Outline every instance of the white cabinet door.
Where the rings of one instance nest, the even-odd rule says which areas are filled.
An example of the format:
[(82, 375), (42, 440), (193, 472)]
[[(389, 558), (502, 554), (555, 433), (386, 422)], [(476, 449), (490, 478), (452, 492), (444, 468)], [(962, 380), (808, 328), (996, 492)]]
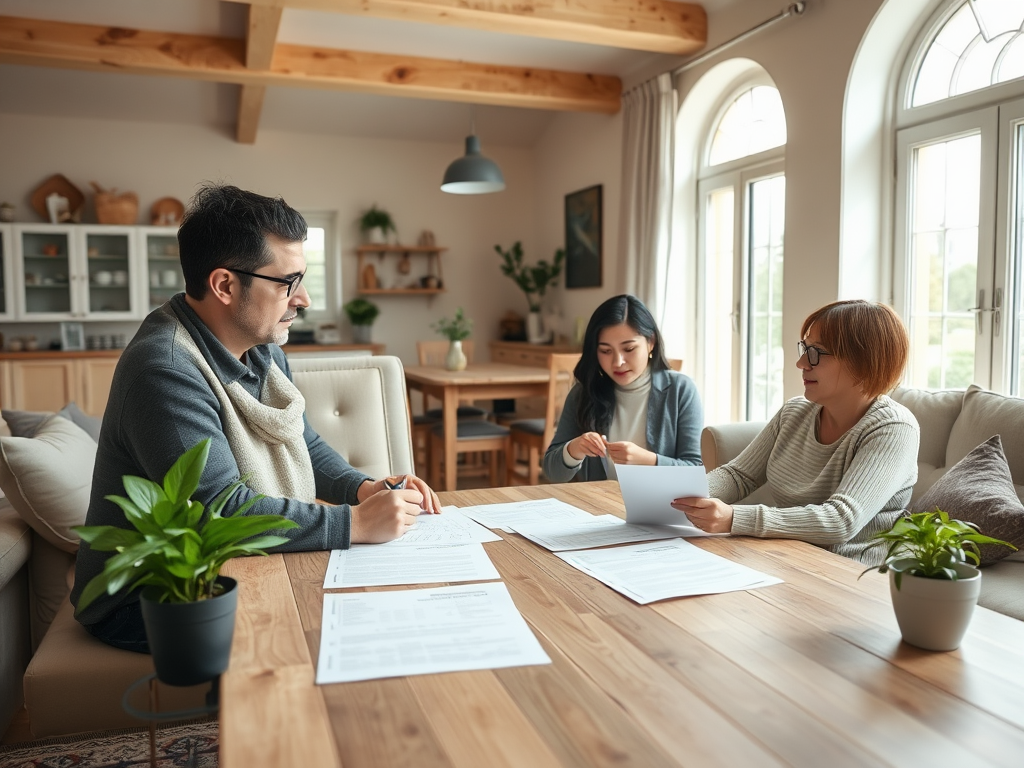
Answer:
[(13, 227), (3, 223), (0, 227), (0, 321), (12, 321), (15, 317), (15, 309), (13, 237)]
[(82, 318), (85, 314), (79, 287), (81, 275), (76, 273), (74, 255), (75, 243), (74, 226), (45, 224), (27, 225), (13, 225), (15, 308), (17, 318), (26, 321), (57, 321)]
[(85, 312), (83, 319), (100, 320), (122, 320), (139, 318), (141, 311), (141, 298), (138, 273), (144, 266), (138, 254), (135, 227), (90, 225), (76, 228), (76, 246), (73, 250), (73, 271), (79, 275), (79, 304)]
[(140, 250), (146, 266), (146, 278), (142, 287), (143, 303), (143, 315), (165, 303), (171, 296), (184, 290), (184, 281), (180, 264), (176, 227), (137, 227), (141, 241)]

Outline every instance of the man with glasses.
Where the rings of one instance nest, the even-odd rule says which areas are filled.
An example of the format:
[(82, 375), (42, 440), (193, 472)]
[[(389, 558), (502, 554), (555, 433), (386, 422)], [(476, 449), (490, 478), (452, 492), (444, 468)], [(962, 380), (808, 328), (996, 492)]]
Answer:
[[(107, 497), (124, 494), (122, 476), (136, 475), (159, 480), (181, 454), (208, 437), (212, 448), (195, 498), (205, 505), (240, 477), (247, 479), (223, 510), (227, 516), (258, 494), (265, 495), (250, 508), (249, 514), (281, 514), (300, 526), (280, 533), (290, 540), (278, 552), (346, 548), (352, 543), (382, 543), (401, 536), (421, 511), (440, 512), (438, 498), (421, 479), (407, 475), (404, 485), (371, 478), (356, 470), (322, 440), (305, 419), (303, 398), (291, 381), (287, 360), (282, 350), (298, 308), (311, 305), (302, 281), (306, 267), (303, 249), (307, 226), (302, 216), (283, 201), (228, 186), (207, 185), (195, 195), (177, 233), (186, 289), (150, 314), (120, 358), (112, 384), (99, 440), (87, 524), (128, 527), (123, 514)], [(99, 597), (75, 616), (94, 636), (117, 647), (148, 653), (137, 593), (123, 591)], [(83, 541), (78, 554), (72, 601), (76, 604), (86, 584), (101, 571), (109, 553), (94, 551)]]

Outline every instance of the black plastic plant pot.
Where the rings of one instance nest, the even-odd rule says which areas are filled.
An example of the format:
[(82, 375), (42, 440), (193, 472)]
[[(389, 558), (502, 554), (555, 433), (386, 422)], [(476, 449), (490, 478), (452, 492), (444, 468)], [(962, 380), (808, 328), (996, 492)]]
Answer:
[(147, 597), (148, 587), (141, 596), (141, 607), (148, 640), (158, 679), (167, 684), (177, 686), (196, 685), (213, 680), (228, 668), (237, 606), (237, 582), (229, 577), (221, 576), (216, 580), (225, 590), (219, 595), (211, 599), (188, 603), (159, 603)]

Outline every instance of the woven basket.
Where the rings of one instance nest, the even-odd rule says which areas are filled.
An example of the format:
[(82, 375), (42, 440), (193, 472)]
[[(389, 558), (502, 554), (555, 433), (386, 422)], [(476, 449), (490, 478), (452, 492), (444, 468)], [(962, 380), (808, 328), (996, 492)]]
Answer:
[(137, 195), (133, 192), (129, 192), (118, 194), (116, 189), (105, 190), (94, 182), (90, 182), (95, 191), (94, 201), (97, 220), (99, 224), (133, 225), (137, 222), (139, 204)]

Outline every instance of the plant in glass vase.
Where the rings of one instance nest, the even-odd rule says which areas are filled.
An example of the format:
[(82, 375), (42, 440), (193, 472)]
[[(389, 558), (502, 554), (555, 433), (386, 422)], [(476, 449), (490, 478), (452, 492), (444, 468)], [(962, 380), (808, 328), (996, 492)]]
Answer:
[(524, 265), (523, 260), (523, 250), (520, 242), (516, 241), (510, 249), (504, 251), (500, 245), (495, 245), (495, 250), (502, 258), (501, 270), (503, 274), (511, 278), (526, 296), (529, 308), (527, 337), (530, 342), (546, 342), (551, 334), (544, 334), (541, 325), (540, 315), (544, 297), (549, 286), (555, 285), (561, 272), (565, 257), (564, 249), (557, 249), (552, 262), (542, 259), (534, 265)]
[[(930, 650), (952, 650), (958, 647), (967, 629), (980, 591), (981, 573), (976, 566), (980, 561), (978, 545), (1002, 545), (1016, 549), (1013, 544), (981, 534), (975, 524), (950, 518), (946, 512), (936, 509), (930, 512), (920, 512), (898, 519), (890, 530), (877, 533), (873, 537), (890, 543), (885, 558), (876, 570), (889, 574), (891, 599), (902, 636), (910, 644)], [(861, 575), (877, 568), (873, 567), (865, 570)]]
[(219, 575), (225, 561), (241, 555), (266, 554), (265, 550), (287, 542), (287, 538), (264, 533), (298, 527), (296, 523), (279, 515), (248, 515), (244, 513), (263, 496), (256, 495), (227, 517), (222, 514), (224, 507), (244, 481), (244, 477), (227, 487), (207, 506), (190, 498), (197, 489), (208, 458), (211, 441), (208, 437), (184, 453), (165, 474), (162, 484), (129, 474), (122, 478), (127, 497), (112, 495), (105, 497), (120, 507), (132, 528), (116, 526), (78, 526), (73, 528), (92, 549), (117, 553), (107, 558), (103, 571), (86, 585), (77, 608), (83, 609), (104, 593), (112, 595), (123, 589), (145, 588), (140, 596), (146, 632), (159, 680), (172, 685), (193, 685), (213, 679), (227, 668), (233, 632), (237, 592), (235, 579)]
[(465, 316), (463, 308), (458, 307), (452, 319), (442, 318), (432, 326), (437, 332), (449, 339), (450, 344), (445, 367), (449, 370), (464, 370), (467, 364), (467, 360), (462, 348), (462, 341), (470, 336), (472, 331), (473, 321)]

